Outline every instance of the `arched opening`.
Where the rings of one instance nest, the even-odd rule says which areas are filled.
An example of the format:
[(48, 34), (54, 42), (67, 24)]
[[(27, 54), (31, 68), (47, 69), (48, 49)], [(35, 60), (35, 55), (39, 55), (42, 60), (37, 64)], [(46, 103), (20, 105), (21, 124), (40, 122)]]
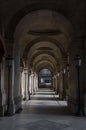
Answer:
[[(14, 34), (14, 55), (16, 60), (15, 67), (15, 83), (14, 98), (16, 105), (14, 106), (18, 106), (17, 99), (22, 95), (19, 95), (19, 83), (21, 82), (16, 83), (19, 73), (17, 69), (19, 66), (18, 58), (20, 58), (24, 60), (25, 64), (23, 67), (22, 79), (21, 80), (23, 81), (21, 85), (23, 98), (24, 100), (28, 100), (30, 96), (34, 96), (37, 92), (39, 88), (48, 88), (55, 92), (54, 94), (59, 94), (59, 99), (64, 101), (66, 98), (66, 91), (68, 87), (68, 90), (70, 86), (68, 83), (68, 78), (66, 69), (67, 67), (67, 60), (68, 48), (71, 41), (71, 36), (73, 29), (71, 24), (69, 20), (65, 17), (57, 12), (52, 10), (44, 9), (40, 10), (33, 11), (27, 14), (20, 20), (16, 26)], [(46, 82), (48, 77), (47, 76), (46, 81), (41, 74), (41, 69), (45, 69), (49, 69), (51, 73), (50, 78), (51, 76), (51, 84)]]
[[(32, 103), (34, 98), (38, 103), (39, 101), (39, 100), (43, 98), (45, 100), (43, 101), (46, 105), (46, 101), (48, 98), (52, 102), (51, 98), (54, 100), (58, 100), (59, 97), (62, 100), (64, 100), (64, 94), (65, 89), (63, 81), (63, 71), (66, 66), (67, 59), (66, 61), (67, 51), (68, 47), (72, 30), (72, 27), (69, 21), (63, 16), (58, 13), (51, 10), (37, 10), (29, 13), (21, 19), (21, 20), (16, 27), (14, 35), (15, 41), (16, 51), (17, 49), (17, 42), (19, 46), (20, 56), (23, 61), (24, 59), (24, 65), (22, 75), (22, 96), (25, 101), (29, 100), (27, 99), (32, 99)], [(48, 93), (49, 95), (40, 95), (39, 89), (48, 89)], [(48, 73), (43, 73), (43, 71), (45, 72), (45, 69)], [(17, 52), (15, 51), (17, 56), (16, 59), (18, 57)], [(60, 73), (58, 77), (58, 72)], [(15, 91), (15, 95), (17, 92)], [(14, 89), (17, 90), (17, 86), (16, 89)]]
[[(11, 118), (7, 117), (2, 119), (0, 117), (0, 129), (14, 129), (18, 130), (23, 129), (31, 130), (35, 129), (48, 130), (75, 129), (82, 129), (86, 130), (86, 124), (84, 119), (78, 118), (73, 118), (72, 113), (79, 115), (86, 115), (86, 23), (86, 0), (0, 0), (0, 116), (4, 116), (5, 113), (9, 116), (14, 114), (19, 111), (23, 108), (22, 112)], [(12, 125), (8, 124), (11, 122)]]
[(51, 70), (49, 70), (45, 68), (44, 68), (40, 70), (38, 76), (39, 74), (38, 78), (39, 76), (39, 84), (38, 88), (47, 88), (51, 89), (52, 81), (52, 75), (50, 71)]

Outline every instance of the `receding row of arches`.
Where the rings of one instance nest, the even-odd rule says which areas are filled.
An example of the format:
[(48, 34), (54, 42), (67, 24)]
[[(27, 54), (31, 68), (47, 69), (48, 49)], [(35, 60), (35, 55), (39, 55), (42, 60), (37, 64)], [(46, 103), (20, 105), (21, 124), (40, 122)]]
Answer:
[[(22, 10), (22, 13), (18, 12), (13, 15), (12, 19), (10, 20), (6, 26), (5, 30), (4, 35), (0, 34), (4, 42), (0, 42), (0, 60), (1, 65), (0, 63), (1, 70), (0, 72), (2, 83), (0, 87), (1, 88), (0, 92), (1, 99), (0, 104), (1, 102), (1, 113), (3, 116), (6, 112), (10, 114), (13, 114), (21, 108), (21, 101), (22, 99), (29, 100), (29, 94), (33, 94), (37, 91), (38, 87), (42, 86), (42, 82), (41, 81), (44, 81), (43, 77), (39, 77), (41, 70), (46, 69), (50, 71), (51, 73), (48, 78), (48, 80), (51, 83), (49, 87), (57, 93), (59, 93), (59, 98), (63, 100), (64, 100), (67, 95), (68, 97), (68, 106), (71, 110), (71, 111), (75, 113), (78, 106), (77, 99), (77, 72), (74, 61), (74, 57), (75, 58), (77, 54), (82, 60), (83, 61), (82, 68), (80, 71), (81, 78), (80, 81), (80, 87), (82, 91), (80, 91), (81, 107), (83, 106), (83, 111), (85, 114), (85, 101), (85, 96), (86, 94), (82, 92), (86, 89), (85, 83), (85, 79), (83, 78), (85, 74), (84, 70), (86, 63), (84, 56), (84, 52), (85, 46), (83, 49), (82, 42), (82, 31), (78, 32), (77, 31), (77, 20), (73, 21), (69, 15), (70, 14), (62, 15), (67, 12), (59, 13), (58, 13), (57, 9), (53, 10), (54, 7), (49, 5), (49, 7), (46, 6), (45, 8), (40, 5), (40, 9), (37, 7), (28, 6), (30, 7), (28, 9)], [(82, 25), (82, 29), (84, 33), (83, 27)], [(83, 88), (81, 85), (83, 82)], [(19, 17), (16, 16), (18, 15)], [(2, 104), (3, 101), (3, 106)]]

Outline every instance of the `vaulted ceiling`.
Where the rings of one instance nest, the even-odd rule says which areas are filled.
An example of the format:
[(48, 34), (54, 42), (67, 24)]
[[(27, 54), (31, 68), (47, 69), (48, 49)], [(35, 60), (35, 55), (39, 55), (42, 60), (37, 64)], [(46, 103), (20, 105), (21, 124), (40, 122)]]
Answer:
[(42, 0), (44, 1), (36, 0), (7, 0), (2, 0), (0, 1), (1, 19), (0, 24), (2, 28), (1, 31), (4, 33), (5, 39), (13, 39), (13, 46), (18, 44), (20, 53), (20, 57), (24, 59), (27, 63), (28, 66), (33, 67), (34, 71), (38, 71), (42, 68), (48, 68), (52, 71), (56, 71), (62, 67), (62, 63), (65, 63), (68, 53), (68, 49), (71, 43), (71, 39), (74, 33), (76, 33), (80, 35), (84, 34), (85, 30), (85, 23), (86, 7), (85, 9), (86, 1), (84, 0), (56, 0)]

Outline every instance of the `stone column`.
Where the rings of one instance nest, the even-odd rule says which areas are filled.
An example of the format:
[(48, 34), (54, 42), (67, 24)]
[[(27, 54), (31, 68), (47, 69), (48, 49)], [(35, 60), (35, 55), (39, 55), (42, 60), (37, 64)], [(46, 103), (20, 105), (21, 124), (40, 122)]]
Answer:
[(30, 86), (31, 88), (30, 83), (30, 71), (28, 71), (28, 100), (32, 99), (31, 98), (30, 96), (31, 94), (31, 90)]
[(22, 100), (22, 90), (23, 92), (22, 88), (23, 84), (22, 86), (22, 81), (23, 77), (22, 79), (23, 74), (22, 76), (23, 71), (23, 67), (21, 65), (20, 70), (20, 96)]
[(32, 72), (31, 77), (31, 84), (32, 96), (34, 93), (34, 74)]
[(4, 87), (5, 86), (4, 83), (5, 79), (4, 81), (5, 68), (5, 62), (3, 57), (1, 64), (0, 62), (0, 116), (4, 116), (4, 115), (6, 111), (6, 95)]
[(29, 87), (30, 95), (32, 93), (31, 84), (31, 74), (30, 72), (29, 79)]
[(60, 88), (59, 83), (59, 79), (60, 73), (58, 71), (57, 76), (57, 93), (59, 96), (59, 86)]
[(38, 84), (37, 79), (38, 81), (37, 76), (37, 74), (35, 72), (34, 77), (34, 91), (36, 92), (38, 89)]
[(28, 68), (24, 68), (24, 96), (25, 94), (24, 98), (25, 96), (25, 100), (28, 100), (29, 96), (28, 93), (29, 89), (28, 78)]
[(4, 109), (2, 103), (2, 96), (3, 98), (2, 94), (1, 81), (1, 62), (0, 64), (0, 116), (4, 116)]
[(7, 115), (9, 116), (14, 114), (15, 112), (14, 98), (13, 94), (14, 86), (14, 59), (11, 57), (7, 57), (6, 60), (7, 74), (7, 85), (8, 91), (7, 104)]
[(28, 80), (28, 70), (27, 68), (26, 79), (26, 99), (27, 101), (29, 97), (28, 94), (29, 89)]
[(53, 90), (53, 75), (52, 73), (51, 84), (51, 90)]
[(66, 97), (66, 77), (65, 79), (66, 73), (66, 69), (63, 69), (62, 74), (63, 87), (63, 97), (62, 97), (65, 101)]
[(22, 99), (26, 98), (24, 96), (24, 70), (22, 70), (21, 78), (21, 82), (22, 94)]
[(86, 115), (86, 36), (84, 37), (83, 38), (83, 48), (84, 46), (83, 52), (84, 50), (83, 55), (83, 60), (82, 67), (83, 65), (82, 74), (83, 74), (82, 81), (83, 79), (82, 83), (83, 87), (83, 91), (82, 94), (84, 95), (82, 99), (83, 99), (83, 103), (84, 115)]
[(56, 76), (56, 74), (54, 79), (55, 85), (55, 93), (56, 91), (57, 85)]
[(53, 74), (52, 81), (52, 90), (54, 90), (55, 83), (54, 82), (54, 76)]
[(55, 79), (56, 77), (56, 95), (58, 92), (58, 82), (57, 84), (58, 80), (58, 76), (56, 75)]
[(20, 63), (20, 56), (15, 56), (14, 65), (14, 98), (15, 106), (15, 110), (16, 112), (20, 111), (21, 108), (22, 110), (21, 99), (21, 93), (20, 95), (21, 88), (20, 90), (21, 84), (21, 74), (20, 70), (21, 72)]
[(35, 91), (36, 85), (35, 82), (36, 84), (35, 80), (36, 82), (36, 77), (34, 76), (36, 76), (34, 72), (33, 77), (33, 90), (35, 95)]
[(57, 86), (58, 88), (57, 83), (57, 74), (56, 77), (56, 94), (57, 92)]
[(69, 60), (70, 69), (69, 72), (69, 82), (68, 84), (69, 88), (68, 92), (69, 90), (68, 99), (68, 105), (72, 112), (76, 114), (79, 106), (78, 105), (78, 88), (77, 84), (78, 80), (77, 70), (74, 59), (76, 56), (77, 55), (79, 55), (82, 61), (82, 64), (80, 68), (80, 79), (79, 83), (80, 89), (80, 109), (81, 113), (85, 113), (83, 111), (83, 106), (84, 102), (83, 101), (84, 95), (83, 90), (84, 92), (84, 86), (83, 82), (84, 82), (83, 78), (84, 70), (85, 69), (83, 65), (83, 56), (84, 58), (83, 53), (83, 49), (84, 51), (83, 44), (83, 38), (80, 36), (74, 36), (70, 47)]
[(57, 76), (55, 74), (53, 78), (53, 84), (54, 82), (53, 86), (54, 84), (54, 90), (57, 94)]
[(36, 92), (38, 89), (38, 75), (36, 73)]
[(58, 84), (59, 88), (59, 97), (62, 101), (63, 99), (63, 73), (64, 72), (60, 71), (58, 79), (58, 82), (59, 86)]
[(53, 86), (52, 88), (55, 92), (55, 87), (56, 83), (55, 78), (55, 74), (52, 79), (53, 81)]

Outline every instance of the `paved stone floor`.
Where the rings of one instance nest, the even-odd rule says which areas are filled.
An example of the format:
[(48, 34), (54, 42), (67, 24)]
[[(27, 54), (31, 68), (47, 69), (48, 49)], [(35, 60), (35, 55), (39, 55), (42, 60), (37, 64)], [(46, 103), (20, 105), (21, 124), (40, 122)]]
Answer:
[(30, 101), (26, 101), (22, 102), (23, 107), (23, 111), (19, 114), (15, 114), (14, 116), (10, 117), (6, 117), (0, 118), (0, 130), (86, 130), (86, 117), (78, 117), (71, 115), (72, 114), (68, 111), (67, 104), (65, 101), (59, 101), (58, 99), (58, 95), (55, 95), (55, 93), (51, 91), (48, 92), (48, 90), (44, 91), (45, 90), (41, 91), (41, 90), (37, 92), (36, 95), (31, 96), (31, 100)]

